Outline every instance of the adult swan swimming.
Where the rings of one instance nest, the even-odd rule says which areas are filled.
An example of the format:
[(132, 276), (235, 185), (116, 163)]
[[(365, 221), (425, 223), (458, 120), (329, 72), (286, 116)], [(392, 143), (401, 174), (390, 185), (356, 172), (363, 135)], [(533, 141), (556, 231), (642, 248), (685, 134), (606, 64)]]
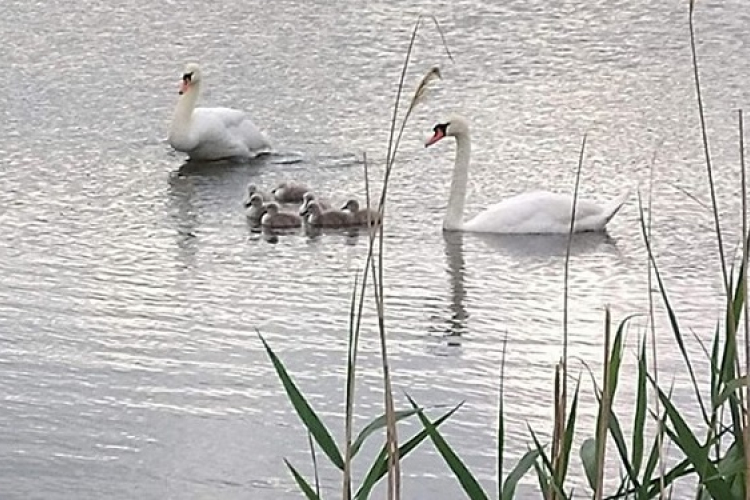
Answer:
[[(443, 225), (443, 230), (491, 233), (566, 233), (570, 231), (570, 220), (573, 198), (569, 195), (540, 191), (530, 192), (515, 196), (491, 206), (470, 220), (463, 221), (471, 146), (468, 122), (464, 117), (454, 115), (446, 122), (437, 124), (434, 128), (434, 135), (426, 142), (425, 147), (435, 144), (445, 137), (452, 136), (456, 138), (456, 157), (447, 212)], [(591, 202), (577, 199), (574, 232), (593, 231), (604, 231), (607, 224), (618, 211), (627, 199), (629, 192), (625, 193), (603, 206)]]
[(202, 79), (199, 65), (190, 62), (185, 68), (179, 91), (179, 97), (171, 124), (168, 139), (170, 144), (175, 150), (187, 153), (191, 160), (208, 161), (226, 159), (248, 159), (270, 150), (270, 144), (246, 113), (239, 110), (221, 107), (203, 108), (195, 108), (200, 92)]

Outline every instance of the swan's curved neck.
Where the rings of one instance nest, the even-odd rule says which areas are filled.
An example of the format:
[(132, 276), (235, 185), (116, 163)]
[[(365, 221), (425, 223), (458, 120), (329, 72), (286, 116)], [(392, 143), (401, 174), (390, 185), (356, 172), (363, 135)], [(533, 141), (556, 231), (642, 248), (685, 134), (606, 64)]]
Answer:
[(444, 229), (449, 230), (457, 230), (461, 229), (463, 222), (463, 215), (468, 179), (468, 173), (471, 149), (471, 142), (468, 133), (456, 135), (456, 156), (446, 217), (443, 224)]
[(200, 83), (196, 82), (189, 89), (189, 91), (181, 95), (178, 100), (174, 113), (171, 128), (172, 135), (186, 136), (189, 132), (193, 113), (200, 93)]

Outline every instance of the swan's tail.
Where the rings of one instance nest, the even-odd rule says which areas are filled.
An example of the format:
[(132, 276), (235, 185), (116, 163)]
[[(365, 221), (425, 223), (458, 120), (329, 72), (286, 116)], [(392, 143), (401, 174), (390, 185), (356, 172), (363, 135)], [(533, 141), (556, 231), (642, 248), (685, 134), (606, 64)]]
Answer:
[(622, 194), (604, 206), (603, 213), (605, 217), (605, 224), (609, 222), (618, 212), (630, 196), (630, 189), (626, 189)]

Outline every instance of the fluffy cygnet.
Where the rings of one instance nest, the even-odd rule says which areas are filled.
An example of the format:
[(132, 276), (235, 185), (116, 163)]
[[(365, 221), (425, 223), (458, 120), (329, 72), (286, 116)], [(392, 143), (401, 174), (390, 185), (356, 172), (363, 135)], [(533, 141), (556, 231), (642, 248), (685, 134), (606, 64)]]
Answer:
[(309, 188), (301, 184), (291, 181), (286, 181), (279, 184), (272, 192), (273, 195), (276, 201), (283, 203), (299, 203), (303, 201), (304, 194), (309, 191)]
[(359, 209), (359, 203), (354, 199), (349, 199), (342, 208), (343, 211), (347, 211), (352, 214), (356, 225), (368, 225), (368, 219), (370, 224), (374, 224), (380, 221), (380, 215), (378, 211), (370, 208)]
[(266, 205), (266, 212), (261, 219), (261, 223), (264, 227), (281, 229), (288, 228), (295, 228), (301, 226), (301, 218), (297, 215), (292, 213), (279, 211), (279, 204), (275, 202), (271, 202)]
[(258, 186), (250, 182), (247, 186), (245, 197), (243, 203), (245, 207), (249, 207), (251, 199), (254, 194), (257, 194), (261, 196), (262, 201), (266, 202), (275, 200), (272, 194), (266, 191), (259, 189)]
[(321, 209), (325, 211), (331, 209), (330, 204), (325, 201), (318, 199), (316, 195), (312, 191), (308, 191), (304, 193), (302, 203), (299, 209), (299, 214), (302, 216), (307, 213), (307, 208), (309, 203), (313, 201), (317, 201)]
[(333, 228), (347, 227), (353, 225), (353, 214), (347, 212), (336, 210), (331, 210), (323, 211), (319, 203), (313, 200), (307, 206), (305, 213), (308, 216), (307, 221), (311, 226), (318, 227), (335, 227)]
[(256, 224), (260, 222), (262, 217), (266, 212), (266, 206), (264, 203), (261, 194), (256, 193), (251, 195), (247, 204), (246, 205), (246, 215), (248, 219), (252, 222)]

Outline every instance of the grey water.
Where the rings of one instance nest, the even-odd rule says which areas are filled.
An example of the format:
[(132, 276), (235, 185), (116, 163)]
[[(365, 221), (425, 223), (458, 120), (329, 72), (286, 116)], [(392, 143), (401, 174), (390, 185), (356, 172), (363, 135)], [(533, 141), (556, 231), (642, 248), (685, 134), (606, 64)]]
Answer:
[[(530, 441), (527, 424), (546, 437), (551, 431), (553, 370), (562, 353), (562, 289), (566, 239), (554, 237), (499, 237), (441, 233), (455, 150), (451, 140), (423, 148), (434, 124), (453, 111), (471, 119), (473, 144), (467, 216), (503, 198), (536, 188), (571, 193), (582, 139), (588, 133), (580, 196), (603, 202), (630, 187), (632, 195), (604, 235), (579, 235), (572, 241), (569, 352), (574, 373), (601, 366), (604, 307), (610, 305), (615, 320), (648, 311), (648, 282), (636, 192), (652, 193), (653, 246), (682, 324), (707, 340), (720, 316), (720, 278), (694, 90), (685, 1), (361, 1), (74, 2), (4, 0), (0, 22), (0, 278), (0, 499), (288, 499), (301, 497), (282, 459), (286, 458), (311, 478), (307, 435), (291, 407), (255, 332), (262, 331), (314, 406), (341, 441), (347, 328), (352, 286), (366, 256), (367, 236), (332, 232), (265, 237), (249, 228), (240, 205), (248, 181), (267, 187), (294, 178), (335, 201), (364, 196), (362, 153), (367, 153), (375, 188), (382, 176), (392, 105), (411, 30), (418, 14), (434, 14), (440, 22), (454, 61), (447, 57), (439, 33), (427, 22), (418, 34), (406, 92), (430, 66), (439, 65), (443, 75), (406, 129), (390, 188), (385, 247), (386, 313), (396, 405), (406, 407), (405, 391), (426, 407), (466, 403), (442, 430), (487, 489), (494, 487), (497, 398), (503, 341), (507, 337), (505, 384), (509, 461), (522, 455)], [(737, 108), (748, 107), (750, 12), (740, 0), (697, 2), (698, 48), (717, 183), (730, 255), (737, 241), (739, 213)], [(201, 63), (206, 82), (200, 104), (245, 108), (273, 141), (276, 153), (241, 165), (190, 165), (164, 141), (183, 67), (188, 60)], [(404, 460), (404, 498), (461, 499), (461, 488), (428, 442)], [(367, 298), (357, 394), (357, 426), (382, 413), (382, 387), (372, 297)], [(676, 380), (675, 396), (687, 414), (697, 414), (677, 350), (659, 308), (660, 368)], [(631, 400), (635, 347), (647, 324), (639, 316), (629, 329), (621, 397), (624, 412)], [(579, 440), (593, 432), (595, 400), (584, 376)], [(320, 476), (325, 496), (334, 498), (340, 476), (323, 464)], [(356, 458), (360, 475), (376, 455), (378, 436)], [(530, 475), (519, 489), (520, 498), (538, 498)], [(583, 492), (581, 465), (573, 461), (571, 476)], [(401, 426), (402, 438), (418, 431), (414, 422)]]

